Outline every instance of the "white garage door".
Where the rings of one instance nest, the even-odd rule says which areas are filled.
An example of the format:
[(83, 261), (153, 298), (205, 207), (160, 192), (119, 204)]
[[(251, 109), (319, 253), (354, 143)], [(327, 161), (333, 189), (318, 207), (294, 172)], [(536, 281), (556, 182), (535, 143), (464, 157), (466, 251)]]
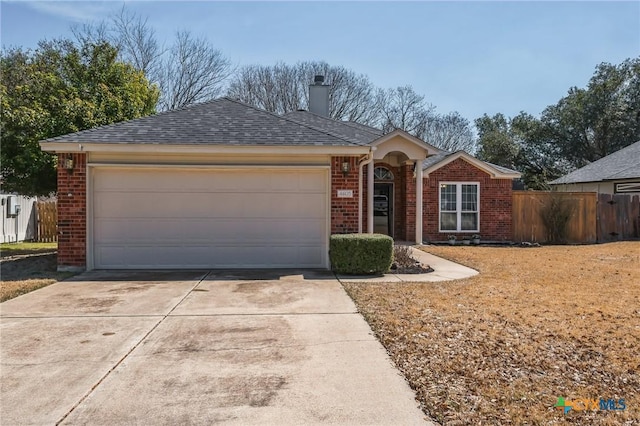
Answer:
[(93, 167), (92, 171), (93, 211), (93, 266), (98, 269), (139, 268), (286, 268), (290, 267), (323, 268), (327, 266), (328, 216), (327, 197), (327, 171), (323, 169), (252, 169), (107, 168)]

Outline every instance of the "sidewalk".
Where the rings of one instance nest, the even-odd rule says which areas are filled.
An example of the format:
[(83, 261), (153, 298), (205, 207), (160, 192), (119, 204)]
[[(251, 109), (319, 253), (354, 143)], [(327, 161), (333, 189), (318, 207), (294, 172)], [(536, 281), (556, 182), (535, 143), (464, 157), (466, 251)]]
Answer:
[(388, 273), (381, 276), (366, 276), (336, 275), (341, 282), (412, 282), (436, 282), (462, 279), (477, 275), (479, 272), (470, 268), (425, 252), (412, 245), (413, 253), (413, 257), (420, 261), (423, 265), (429, 265), (435, 272), (420, 274), (400, 274)]

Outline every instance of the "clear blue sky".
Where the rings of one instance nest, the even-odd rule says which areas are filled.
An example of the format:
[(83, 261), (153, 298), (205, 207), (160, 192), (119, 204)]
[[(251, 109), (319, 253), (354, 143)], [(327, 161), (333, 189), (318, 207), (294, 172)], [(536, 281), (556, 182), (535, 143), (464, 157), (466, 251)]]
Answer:
[[(177, 29), (190, 29), (194, 34), (206, 37), (236, 65), (256, 64), (291, 63), (301, 60), (324, 60), (333, 65), (341, 65), (368, 76), (375, 85), (384, 88), (410, 84), (442, 113), (455, 110), (472, 121), (484, 113), (492, 114), (501, 112), (511, 117), (522, 110), (537, 115), (547, 106), (556, 103), (571, 86), (585, 87), (599, 62), (621, 63), (626, 58), (640, 56), (640, 2), (334, 2), (213, 2), (134, 1), (125, 3), (130, 10), (148, 17), (161, 40), (169, 43)], [(123, 2), (61, 2), (1, 1), (2, 45), (34, 48), (39, 40), (70, 36), (70, 25), (104, 18), (121, 8)]]

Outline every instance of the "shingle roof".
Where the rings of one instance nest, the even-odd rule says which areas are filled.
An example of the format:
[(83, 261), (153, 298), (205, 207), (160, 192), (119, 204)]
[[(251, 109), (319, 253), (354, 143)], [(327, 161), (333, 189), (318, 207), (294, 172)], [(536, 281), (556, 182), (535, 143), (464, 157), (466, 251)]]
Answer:
[[(454, 152), (443, 152), (438, 154), (428, 157), (423, 161), (423, 170), (428, 168), (443, 161), (448, 157), (456, 153)], [(479, 160), (493, 168), (502, 173), (509, 174), (518, 174), (519, 172), (515, 170), (511, 169), (491, 163), (485, 161)]]
[(640, 178), (640, 141), (639, 141), (585, 166), (549, 183), (552, 184), (567, 184), (572, 183), (595, 182), (609, 180), (633, 178)]
[(325, 130), (264, 111), (228, 98), (221, 98), (212, 101), (196, 104), (183, 109), (165, 112), (150, 116), (91, 129), (47, 139), (42, 142), (121, 144), (131, 143), (140, 144), (167, 144), (190, 145), (194, 144), (252, 146), (258, 145), (271, 146), (291, 145), (306, 146), (356, 146), (360, 144), (353, 138), (346, 137), (342, 133)]
[(369, 126), (353, 122), (336, 120), (306, 111), (294, 111), (284, 114), (284, 117), (305, 125), (321, 130), (330, 132), (358, 144), (368, 144), (383, 135), (382, 130)]

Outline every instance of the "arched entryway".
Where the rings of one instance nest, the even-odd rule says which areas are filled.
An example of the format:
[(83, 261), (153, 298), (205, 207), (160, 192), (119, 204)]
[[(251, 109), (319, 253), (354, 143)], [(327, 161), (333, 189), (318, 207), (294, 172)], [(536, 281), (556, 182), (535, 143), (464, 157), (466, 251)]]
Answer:
[[(423, 209), (422, 202), (423, 198), (422, 171), (424, 159), (430, 155), (437, 154), (439, 150), (419, 139), (401, 130), (395, 130), (373, 142), (373, 165), (367, 169), (367, 188), (372, 188), (367, 193), (367, 232), (371, 233), (376, 232), (387, 234), (398, 240), (414, 241), (418, 244), (422, 243), (422, 221)], [(383, 209), (385, 201), (386, 196), (387, 208)]]

